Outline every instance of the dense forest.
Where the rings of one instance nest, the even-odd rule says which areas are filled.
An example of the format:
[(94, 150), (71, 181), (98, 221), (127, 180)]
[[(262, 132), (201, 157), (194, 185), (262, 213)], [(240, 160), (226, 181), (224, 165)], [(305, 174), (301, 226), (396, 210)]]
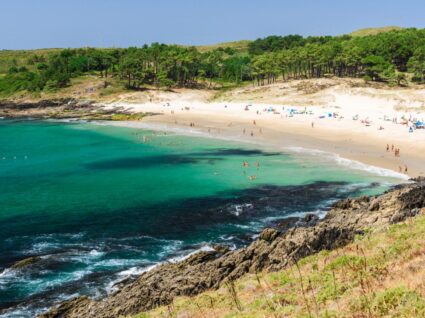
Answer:
[(393, 85), (403, 85), (407, 80), (421, 83), (425, 82), (425, 29), (415, 29), (411, 28), (364, 36), (335, 36), (303, 37), (298, 35), (272, 36), (249, 42), (247, 50), (243, 51), (227, 47), (219, 47), (202, 53), (195, 47), (187, 47), (154, 43), (148, 46), (110, 49), (87, 48), (54, 50), (47, 54), (33, 54), (23, 62), (12, 59), (6, 73), (0, 76), (0, 91), (3, 95), (25, 90), (34, 92), (46, 90), (52, 90), (68, 86), (72, 78), (87, 74), (92, 74), (105, 78), (105, 86), (109, 78), (119, 79), (127, 89), (138, 89), (145, 86), (168, 87), (196, 87), (217, 82), (231, 82), (236, 83), (251, 81), (257, 85), (264, 85), (280, 80), (315, 78), (330, 76), (363, 78), (367, 80), (386, 82)]

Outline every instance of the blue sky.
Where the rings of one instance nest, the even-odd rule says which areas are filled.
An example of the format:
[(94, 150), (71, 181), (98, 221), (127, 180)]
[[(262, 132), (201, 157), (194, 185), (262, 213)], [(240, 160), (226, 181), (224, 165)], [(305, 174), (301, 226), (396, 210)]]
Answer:
[(304, 35), (334, 35), (348, 33), (359, 28), (391, 25), (425, 28), (425, 0), (261, 0), (81, 0), (0, 0), (0, 49), (21, 49), (59, 47), (81, 47), (85, 46), (106, 47), (114, 46), (118, 47), (137, 46), (153, 42), (191, 44), (208, 44), (243, 39), (253, 39), (269, 35), (299, 34)]

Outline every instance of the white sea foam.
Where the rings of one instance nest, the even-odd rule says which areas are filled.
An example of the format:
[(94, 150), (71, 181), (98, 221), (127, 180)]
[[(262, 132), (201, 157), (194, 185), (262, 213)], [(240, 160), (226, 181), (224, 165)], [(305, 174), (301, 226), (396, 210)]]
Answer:
[(187, 254), (180, 256), (174, 257), (169, 259), (168, 262), (175, 263), (182, 261), (188, 258), (197, 253), (201, 252), (205, 252), (214, 251), (214, 250), (215, 249), (208, 245), (205, 245)]
[(234, 215), (237, 216), (239, 216), (244, 213), (248, 211), (253, 209), (253, 205), (250, 203), (245, 203), (243, 204), (237, 204), (233, 205), (231, 210), (229, 212)]
[(337, 154), (316, 149), (312, 149), (300, 147), (286, 147), (285, 149), (293, 153), (306, 154), (312, 155), (316, 157), (321, 157), (325, 159), (331, 160), (337, 163), (339, 165), (351, 169), (364, 171), (369, 173), (385, 177), (395, 178), (397, 179), (408, 180), (409, 176), (391, 170), (362, 163), (358, 161), (345, 158), (342, 157)]
[(219, 239), (226, 241), (230, 241), (234, 239), (235, 239), (235, 237), (231, 235), (229, 236), (225, 235), (221, 235), (220, 237), (219, 235)]

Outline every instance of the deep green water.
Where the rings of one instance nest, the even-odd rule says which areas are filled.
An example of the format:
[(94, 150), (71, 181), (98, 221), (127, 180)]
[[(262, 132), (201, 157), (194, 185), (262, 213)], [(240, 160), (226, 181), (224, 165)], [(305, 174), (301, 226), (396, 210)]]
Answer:
[[(213, 243), (227, 244), (233, 247), (248, 244), (262, 227), (292, 215), (301, 215), (307, 212), (322, 213), (332, 201), (351, 195), (379, 193), (400, 180), (360, 170), (352, 170), (332, 160), (317, 156), (279, 152), (267, 152), (233, 142), (176, 135), (137, 129), (82, 123), (71, 123), (1, 120), (0, 125), (0, 317), (31, 317), (59, 300), (82, 294), (99, 297), (112, 290), (114, 283), (161, 261), (182, 256)], [(41, 260), (33, 265), (20, 270), (9, 269), (12, 264), (29, 256), (42, 256)], [(241, 165), (244, 160), (251, 164), (246, 169)], [(253, 182), (247, 178), (251, 175), (258, 177)]]

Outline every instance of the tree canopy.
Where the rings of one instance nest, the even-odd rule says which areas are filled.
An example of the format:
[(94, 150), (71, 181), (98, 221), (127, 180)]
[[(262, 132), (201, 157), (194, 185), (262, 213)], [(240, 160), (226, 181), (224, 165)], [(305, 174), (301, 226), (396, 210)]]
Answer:
[(7, 73), (0, 77), (0, 92), (12, 93), (20, 90), (37, 91), (48, 89), (57, 89), (69, 85), (71, 78), (87, 74), (95, 74), (106, 79), (113, 77), (119, 79), (127, 89), (137, 89), (148, 85), (160, 87), (194, 87), (202, 83), (211, 83), (215, 81), (225, 81), (237, 83), (245, 81), (253, 81), (260, 86), (280, 79), (285, 80), (293, 79), (318, 78), (326, 76), (349, 77), (360, 77), (368, 80), (399, 83), (408, 71), (414, 81), (425, 82), (425, 29), (416, 29), (412, 28), (392, 31), (362, 37), (336, 36), (303, 37), (299, 35), (271, 36), (255, 40), (249, 43), (247, 52), (237, 51), (228, 47), (220, 47), (201, 53), (197, 48), (155, 43), (141, 47), (106, 49), (85, 48), (56, 50), (47, 55), (33, 55), (24, 63), (19, 63), (13, 58)]

